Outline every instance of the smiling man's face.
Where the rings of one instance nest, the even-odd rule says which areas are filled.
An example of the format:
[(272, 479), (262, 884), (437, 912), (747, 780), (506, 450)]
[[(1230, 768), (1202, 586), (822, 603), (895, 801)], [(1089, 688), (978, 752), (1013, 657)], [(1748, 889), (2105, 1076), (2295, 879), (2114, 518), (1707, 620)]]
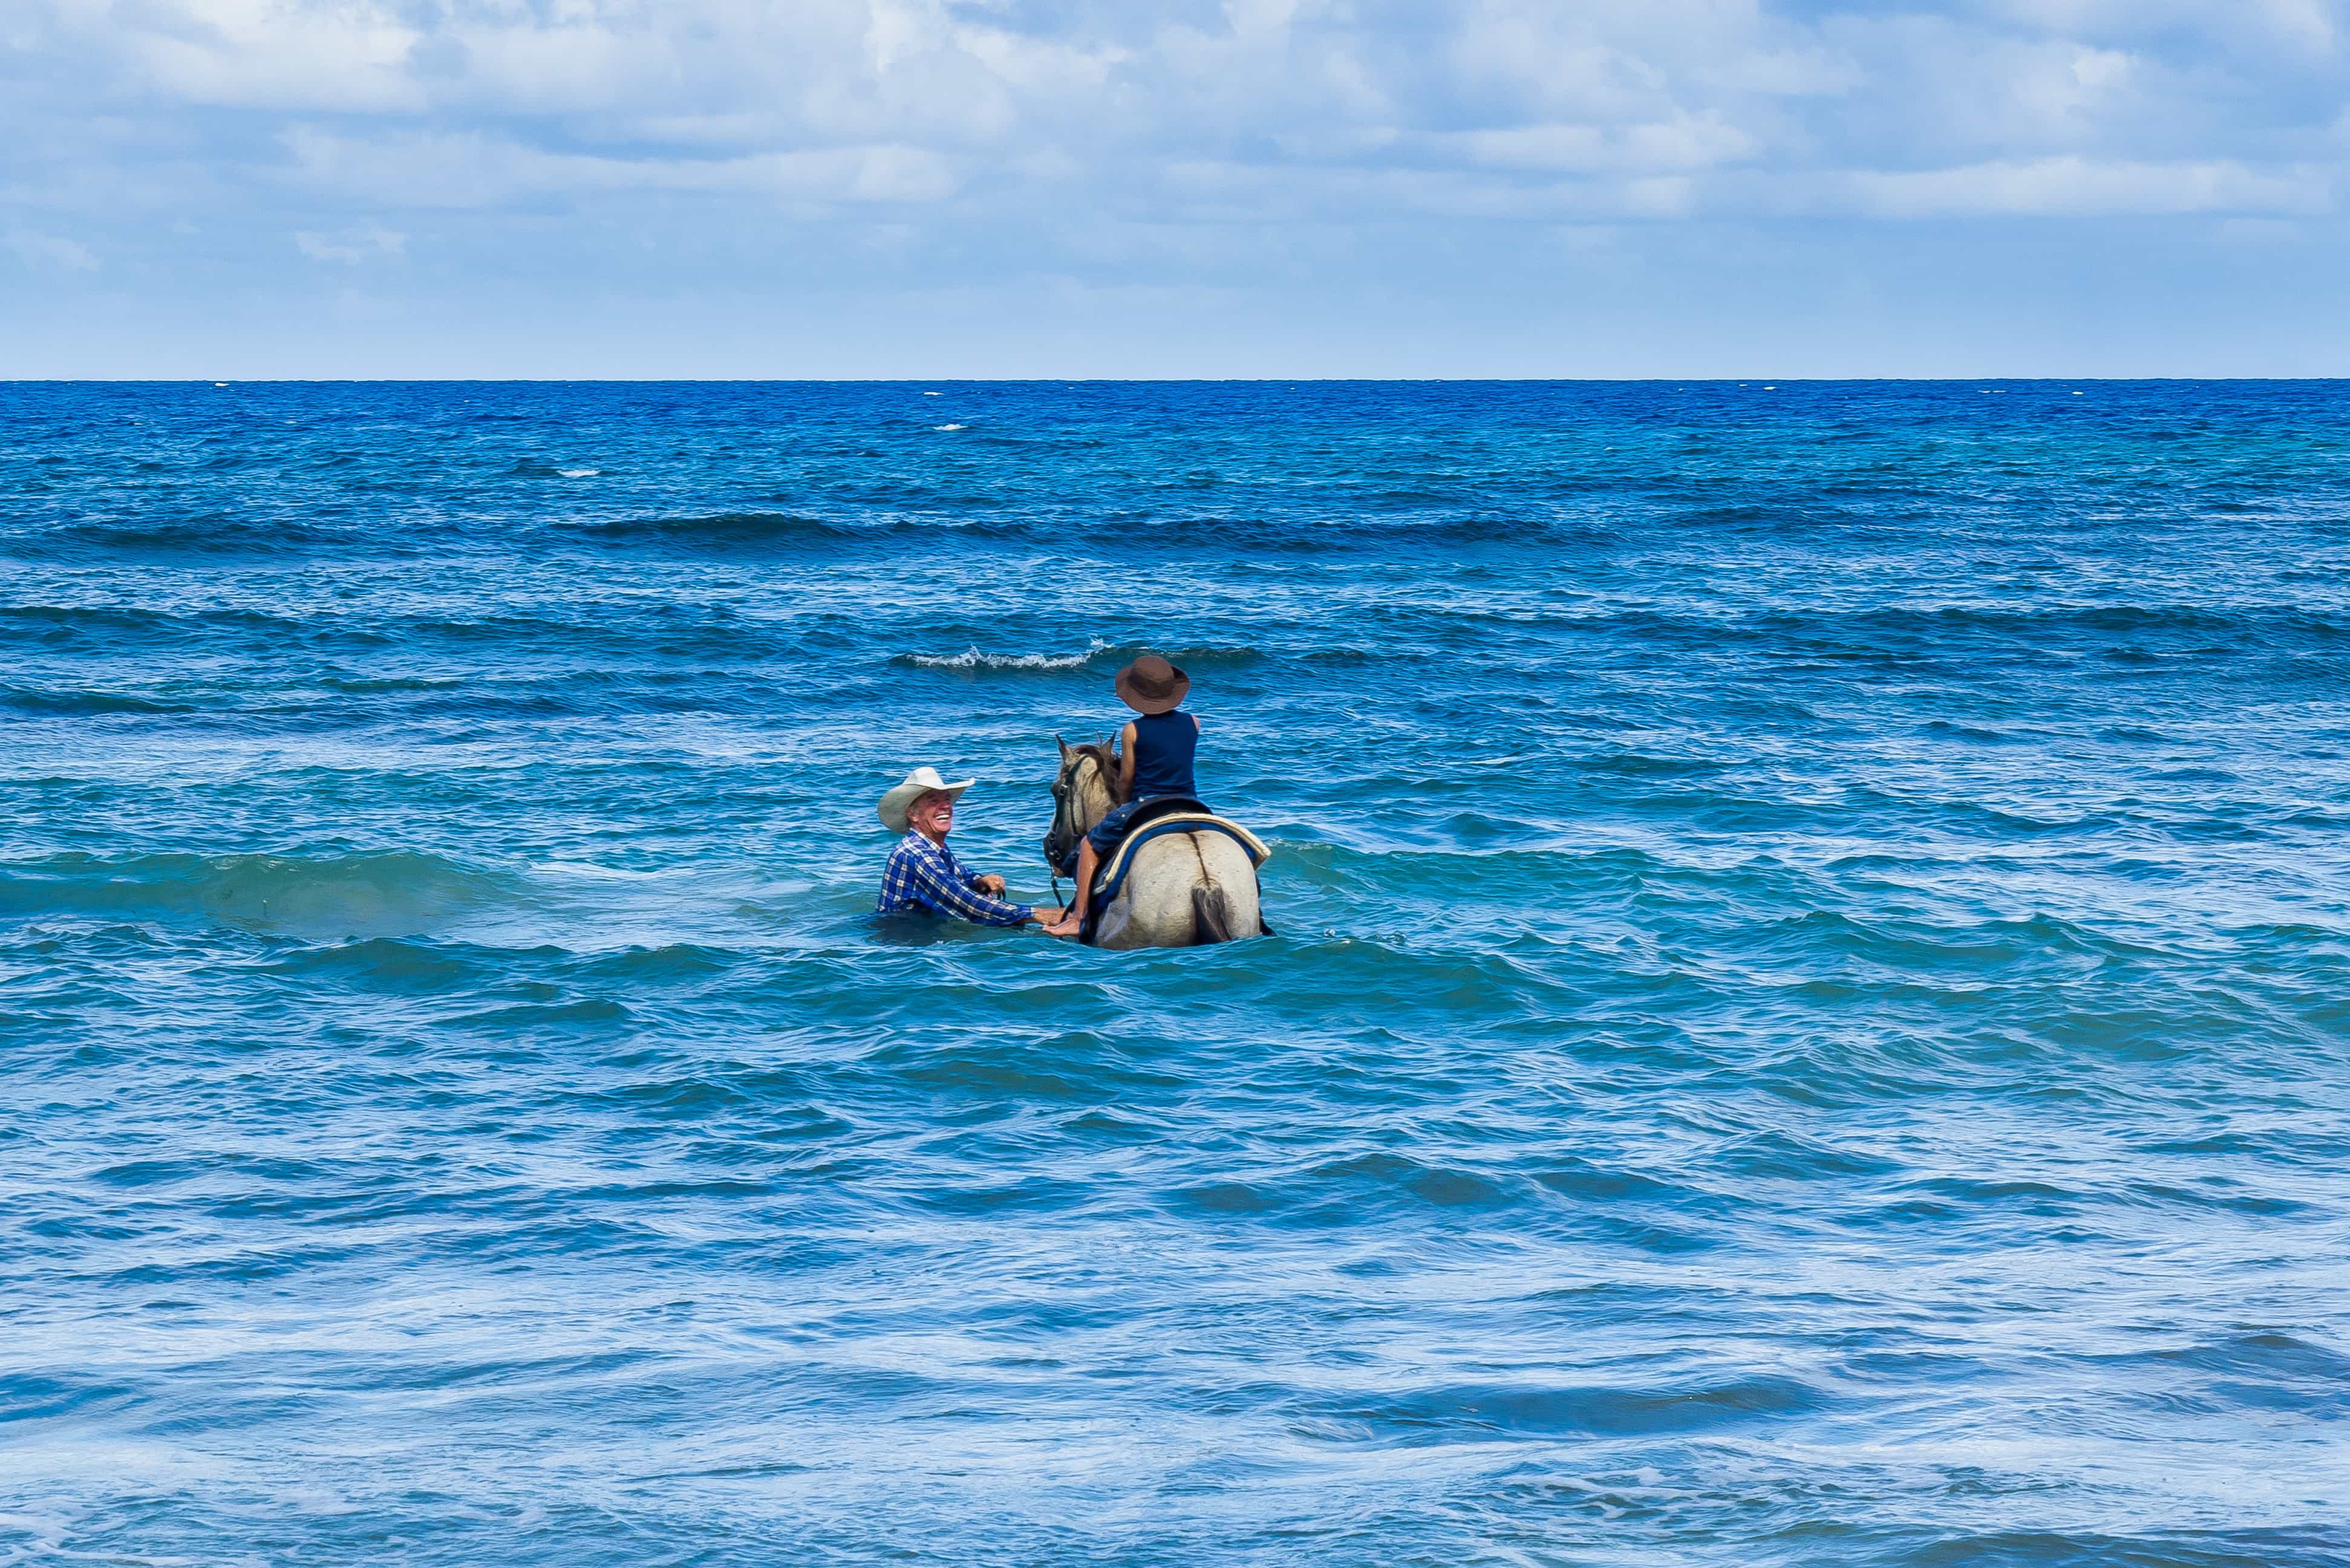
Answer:
[(913, 828), (934, 840), (942, 838), (951, 828), (955, 804), (952, 797), (942, 793), (932, 792), (919, 798), (908, 808), (908, 820)]

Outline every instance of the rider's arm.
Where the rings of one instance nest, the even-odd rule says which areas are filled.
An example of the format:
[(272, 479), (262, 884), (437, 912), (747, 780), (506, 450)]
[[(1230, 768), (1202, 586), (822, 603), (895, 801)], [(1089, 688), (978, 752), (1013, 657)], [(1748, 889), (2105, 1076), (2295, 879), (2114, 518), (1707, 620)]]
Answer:
[(1137, 729), (1130, 722), (1123, 728), (1120, 737), (1121, 746), (1118, 798), (1123, 801), (1130, 798), (1136, 766)]

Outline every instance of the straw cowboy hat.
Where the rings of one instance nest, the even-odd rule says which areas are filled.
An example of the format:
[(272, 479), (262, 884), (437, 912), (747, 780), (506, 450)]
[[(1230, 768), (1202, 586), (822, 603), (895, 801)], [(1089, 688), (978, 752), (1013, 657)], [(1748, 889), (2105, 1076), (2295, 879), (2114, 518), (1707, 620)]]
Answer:
[(1155, 715), (1170, 711), (1180, 704), (1189, 690), (1189, 679), (1180, 670), (1157, 655), (1145, 655), (1129, 663), (1115, 679), (1116, 693), (1127, 705), (1146, 715)]
[(918, 798), (929, 793), (941, 793), (956, 800), (976, 781), (968, 779), (955, 783), (946, 783), (933, 767), (922, 766), (915, 769), (880, 798), (877, 809), (881, 821), (890, 831), (901, 834), (909, 830), (908, 810)]

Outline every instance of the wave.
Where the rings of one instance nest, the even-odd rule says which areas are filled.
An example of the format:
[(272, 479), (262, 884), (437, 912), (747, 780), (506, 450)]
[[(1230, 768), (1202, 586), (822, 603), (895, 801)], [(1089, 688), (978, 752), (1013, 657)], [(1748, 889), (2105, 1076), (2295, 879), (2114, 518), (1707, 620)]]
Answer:
[(292, 951), (268, 967), (271, 973), (296, 978), (323, 975), (369, 990), (430, 994), (445, 992), (495, 978), (492, 971), (477, 959), (479, 950), (385, 936)]
[(110, 860), (75, 852), (32, 863), (0, 864), (0, 913), (19, 916), (83, 915), (160, 919), (200, 919), (252, 929), (324, 939), (383, 937), (424, 932), (463, 912), (517, 895), (508, 878), (415, 850), (318, 856), (161, 853)]
[(1774, 610), (1755, 618), (1753, 627), (1811, 633), (1839, 628), (1859, 629), (1938, 645), (1946, 644), (1953, 635), (1989, 634), (2036, 639), (2066, 632), (2088, 639), (2097, 634), (2231, 639), (2302, 638), (2327, 642), (2350, 638), (2350, 621), (2305, 606), (2248, 603), (2219, 607), (2176, 603), (2104, 603), (2020, 607), (1978, 604), (1896, 605), (1849, 612), (1816, 614)]
[(1463, 622), (1496, 625), (1514, 636), (1563, 630), (1587, 639), (1616, 639), (1718, 654), (1725, 648), (1767, 649), (1774, 657), (1820, 660), (1797, 668), (1813, 674), (1852, 665), (1918, 669), (1935, 662), (2021, 654), (2039, 658), (2054, 652), (2128, 661), (2178, 653), (2272, 654), (2311, 650), (2333, 653), (2350, 638), (2350, 615), (2314, 607), (2241, 603), (2203, 607), (2117, 604), (2012, 607), (1985, 605), (1887, 606), (1854, 609), (1832, 606), (1766, 606), (1745, 613), (1675, 606), (1505, 612), (1468, 607), (1456, 613)]
[(1234, 549), (1279, 553), (1424, 551), (1525, 544), (1602, 547), (1614, 544), (1616, 534), (1587, 523), (1552, 516), (1463, 515), (1422, 505), (1384, 515), (1375, 497), (1360, 511), (1294, 519), (1225, 514), (1157, 515), (1123, 510), (1083, 512), (1050, 505), (1011, 511), (977, 510), (958, 498), (931, 493), (886, 498), (877, 491), (859, 515), (832, 517), (764, 510), (557, 524), (556, 532), (607, 547), (725, 553), (948, 537), (965, 542), (1007, 542), (1123, 553)]
[(625, 547), (657, 547), (728, 551), (769, 549), (796, 545), (835, 543), (864, 535), (886, 532), (885, 525), (843, 524), (798, 514), (770, 512), (741, 512), (673, 517), (637, 518), (573, 525), (570, 531), (591, 541)]
[(286, 640), (297, 637), (307, 629), (301, 621), (245, 610), (214, 609), (184, 614), (142, 608), (99, 605), (0, 604), (0, 628), (17, 628), (26, 638), (36, 638), (52, 649), (85, 639), (112, 652), (125, 637), (178, 639), (199, 633), (224, 630), (265, 633)]
[(109, 555), (181, 556), (226, 556), (308, 554), (329, 548), (343, 550), (380, 545), (347, 532), (287, 521), (262, 521), (212, 513), (172, 522), (130, 524), (84, 522), (59, 527), (26, 530), (6, 540), (5, 549), (19, 558), (42, 559)]
[(49, 716), (86, 716), (109, 714), (172, 714), (196, 711), (192, 705), (119, 692), (81, 690), (53, 691), (0, 683), (0, 703), (24, 713)]
[(522, 1029), (569, 1024), (622, 1024), (634, 1021), (636, 1014), (624, 1003), (605, 998), (588, 998), (561, 1002), (526, 1002), (467, 1013), (442, 1021), (444, 1027), (458, 1028)]
[(321, 689), (345, 694), (362, 695), (442, 691), (463, 688), (468, 681), (458, 678), (416, 677), (384, 677), (373, 678), (328, 676), (318, 679), (317, 684)]
[(957, 655), (899, 654), (889, 661), (902, 667), (946, 670), (997, 672), (1048, 670), (1056, 671), (1084, 669), (1110, 646), (1097, 639), (1085, 652), (1063, 656), (1036, 653), (1014, 655), (992, 655), (973, 647)]
[(1112, 644), (1097, 638), (1084, 652), (1063, 655), (1039, 653), (993, 654), (973, 646), (958, 654), (899, 653), (888, 661), (896, 667), (972, 673), (1062, 672), (1087, 669), (1115, 670), (1146, 653), (1156, 652), (1180, 667), (1232, 668), (1253, 663), (1265, 656), (1250, 647), (1201, 647), (1161, 649), (1133, 644)]
[(1367, 1397), (1340, 1396), (1327, 1400), (1321, 1414), (1372, 1428), (1416, 1433), (1424, 1441), (1447, 1436), (1482, 1440), (1516, 1437), (1651, 1437), (1669, 1433), (1699, 1432), (1786, 1417), (1828, 1408), (1835, 1402), (1826, 1391), (1792, 1376), (1761, 1374), (1687, 1386), (1548, 1386), (1532, 1383), (1458, 1385)]

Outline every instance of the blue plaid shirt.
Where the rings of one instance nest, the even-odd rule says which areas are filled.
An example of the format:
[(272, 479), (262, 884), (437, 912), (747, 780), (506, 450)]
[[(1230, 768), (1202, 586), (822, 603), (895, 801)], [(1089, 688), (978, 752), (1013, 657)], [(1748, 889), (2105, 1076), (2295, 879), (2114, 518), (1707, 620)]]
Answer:
[(978, 877), (964, 867), (943, 845), (934, 844), (918, 831), (910, 830), (894, 850), (886, 867), (877, 912), (885, 914), (919, 909), (988, 926), (1010, 927), (1023, 924), (1032, 917), (1032, 907), (1006, 902), (977, 890)]

